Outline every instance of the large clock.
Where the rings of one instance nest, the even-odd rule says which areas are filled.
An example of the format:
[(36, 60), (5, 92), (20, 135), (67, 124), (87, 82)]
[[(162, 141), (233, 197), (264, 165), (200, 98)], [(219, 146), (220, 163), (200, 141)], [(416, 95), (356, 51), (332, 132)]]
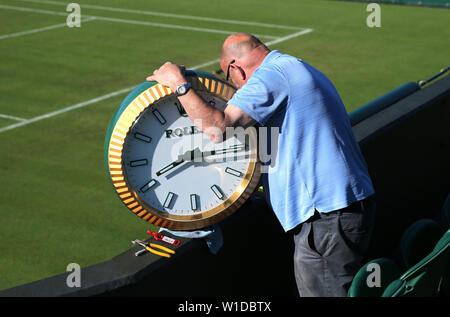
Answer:
[[(199, 127), (199, 123), (192, 122), (174, 93), (169, 88), (155, 82), (145, 82), (129, 94), (116, 111), (109, 125), (105, 143), (105, 160), (109, 179), (122, 202), (135, 214), (149, 223), (174, 230), (188, 230), (201, 228), (218, 222), (236, 211), (248, 198), (255, 188), (260, 178), (260, 167), (257, 157), (256, 129), (247, 129), (245, 134), (228, 134), (222, 143), (214, 143)], [(192, 87), (202, 98), (212, 106), (222, 111), (235, 91), (234, 87), (208, 73), (187, 70), (186, 77)]]

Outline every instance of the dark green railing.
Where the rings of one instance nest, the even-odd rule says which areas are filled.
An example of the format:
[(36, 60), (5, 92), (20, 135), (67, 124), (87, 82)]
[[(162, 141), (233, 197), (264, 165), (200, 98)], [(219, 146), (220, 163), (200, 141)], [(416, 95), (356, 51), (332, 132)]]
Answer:
[(446, 73), (450, 68), (450, 67), (444, 68), (438, 73), (425, 80), (421, 80), (417, 82), (408, 82), (381, 96), (377, 98), (355, 110), (349, 113), (350, 121), (352, 126), (353, 126), (376, 113), (386, 108), (417, 91), (422, 87), (427, 84)]

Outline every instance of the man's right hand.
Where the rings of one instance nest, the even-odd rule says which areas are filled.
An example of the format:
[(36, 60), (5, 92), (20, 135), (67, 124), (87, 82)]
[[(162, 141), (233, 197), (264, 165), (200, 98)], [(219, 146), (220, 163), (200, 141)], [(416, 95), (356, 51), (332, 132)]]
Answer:
[(147, 77), (146, 80), (149, 81), (156, 81), (161, 84), (168, 87), (173, 91), (175, 91), (178, 85), (186, 83), (187, 81), (184, 75), (185, 73), (185, 66), (180, 66), (168, 61), (162, 65), (159, 69), (154, 70), (153, 75)]

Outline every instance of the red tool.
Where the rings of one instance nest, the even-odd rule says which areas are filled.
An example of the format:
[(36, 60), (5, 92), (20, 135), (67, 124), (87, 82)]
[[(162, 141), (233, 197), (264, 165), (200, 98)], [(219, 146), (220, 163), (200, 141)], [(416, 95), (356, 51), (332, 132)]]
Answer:
[(180, 241), (163, 235), (159, 233), (152, 232), (151, 230), (148, 230), (147, 233), (152, 236), (157, 240), (160, 240), (173, 245), (176, 246), (180, 245)]

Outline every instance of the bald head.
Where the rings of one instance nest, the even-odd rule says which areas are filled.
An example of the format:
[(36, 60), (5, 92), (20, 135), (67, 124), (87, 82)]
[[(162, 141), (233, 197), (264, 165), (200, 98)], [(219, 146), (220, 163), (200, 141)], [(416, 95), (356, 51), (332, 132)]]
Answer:
[(227, 64), (234, 59), (239, 60), (244, 67), (253, 67), (256, 62), (260, 61), (258, 57), (267, 55), (269, 50), (259, 39), (252, 35), (247, 33), (236, 33), (229, 36), (224, 42), (222, 47), (220, 60), (223, 65)]

